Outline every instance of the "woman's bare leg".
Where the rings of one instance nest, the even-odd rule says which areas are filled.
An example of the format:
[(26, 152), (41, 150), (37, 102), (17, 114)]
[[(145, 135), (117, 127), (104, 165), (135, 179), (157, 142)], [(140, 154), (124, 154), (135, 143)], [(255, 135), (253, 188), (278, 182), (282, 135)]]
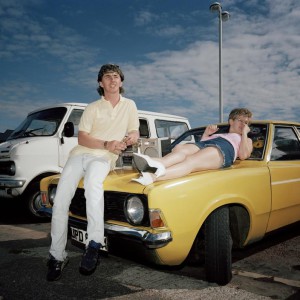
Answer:
[[(199, 150), (194, 153), (194, 154), (186, 156), (185, 160), (167, 167), (165, 175), (158, 178), (153, 177), (155, 181), (165, 180), (170, 179), (178, 178), (197, 171), (215, 169), (219, 169), (222, 165), (224, 160), (223, 156), (220, 152), (216, 147), (209, 147), (202, 149), (200, 149), (196, 146)], [(170, 161), (176, 161), (171, 156), (178, 157), (182, 153), (173, 153), (170, 154), (171, 159)], [(165, 159), (162, 159), (163, 163), (165, 164)], [(167, 156), (164, 157), (167, 158)]]
[(161, 158), (151, 158), (153, 159), (160, 162), (167, 168), (171, 166), (175, 165), (186, 160), (188, 156), (194, 155), (196, 153), (200, 151), (200, 148), (194, 144), (178, 144), (180, 145), (176, 145), (172, 151), (172, 152)]

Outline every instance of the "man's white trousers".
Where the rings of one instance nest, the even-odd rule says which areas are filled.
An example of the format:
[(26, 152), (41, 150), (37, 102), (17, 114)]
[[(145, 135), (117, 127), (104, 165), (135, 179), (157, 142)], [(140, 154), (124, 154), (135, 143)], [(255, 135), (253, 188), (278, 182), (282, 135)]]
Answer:
[(77, 186), (81, 178), (84, 177), (84, 185), (86, 202), (87, 222), (88, 220), (87, 231), (88, 235), (87, 246), (90, 240), (93, 240), (98, 243), (104, 244), (104, 199), (103, 182), (107, 176), (110, 170), (110, 161), (103, 158), (87, 154), (83, 154), (69, 158), (64, 168), (59, 181), (53, 207), (51, 226), (51, 235), (52, 241), (50, 249), (50, 253), (58, 260), (63, 260), (66, 258), (67, 254), (65, 249), (66, 247), (68, 231), (68, 218), (69, 206), (77, 188)]

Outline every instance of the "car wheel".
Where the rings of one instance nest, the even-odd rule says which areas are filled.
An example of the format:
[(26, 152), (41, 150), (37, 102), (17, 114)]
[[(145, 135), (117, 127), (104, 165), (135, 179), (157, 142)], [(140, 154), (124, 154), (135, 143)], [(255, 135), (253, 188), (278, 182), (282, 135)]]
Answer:
[(35, 182), (30, 185), (27, 189), (27, 190), (23, 196), (24, 202), (26, 206), (27, 211), (29, 214), (29, 216), (36, 220), (44, 220), (48, 217), (43, 216), (38, 213), (39, 209), (42, 208), (42, 203), (40, 193), (40, 184), (39, 182)]
[(189, 264), (194, 265), (204, 265), (205, 261), (204, 259), (205, 257), (205, 251), (204, 234), (204, 230), (201, 229), (198, 233), (195, 239), (188, 256), (187, 261)]
[(214, 282), (218, 284), (223, 285), (229, 283), (232, 278), (232, 239), (230, 231), (229, 216), (229, 208), (225, 206), (219, 208), (211, 214), (208, 218), (205, 223), (205, 266), (206, 280), (210, 282)]

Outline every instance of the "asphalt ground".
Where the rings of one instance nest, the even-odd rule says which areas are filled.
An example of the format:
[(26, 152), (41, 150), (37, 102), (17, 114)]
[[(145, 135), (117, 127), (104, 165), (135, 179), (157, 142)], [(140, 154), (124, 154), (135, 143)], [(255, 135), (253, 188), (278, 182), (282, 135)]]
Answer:
[(34, 222), (23, 214), (18, 203), (8, 203), (0, 202), (0, 300), (29, 299), (110, 299), (114, 300), (165, 299), (193, 299), (231, 299), (235, 300), (284, 299), (293, 300), (300, 299), (300, 223), (289, 227), (244, 250), (234, 251), (233, 256), (233, 279), (227, 286), (206, 283), (203, 267), (187, 265), (179, 269), (174, 268), (154, 267), (138, 261), (133, 257), (126, 257), (113, 255), (101, 256), (101, 262), (95, 273), (90, 276), (83, 276), (77, 271), (83, 251), (68, 242), (67, 248), (69, 253), (70, 262), (63, 272), (62, 278), (55, 282), (46, 282), (46, 275), (47, 269), (46, 264), (50, 242), (50, 221)]

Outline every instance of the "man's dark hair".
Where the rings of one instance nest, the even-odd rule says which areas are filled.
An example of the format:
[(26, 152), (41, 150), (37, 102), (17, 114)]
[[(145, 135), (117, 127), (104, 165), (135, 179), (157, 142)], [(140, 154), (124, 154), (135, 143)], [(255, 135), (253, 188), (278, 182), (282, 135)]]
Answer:
[[(99, 82), (102, 81), (102, 78), (104, 74), (112, 72), (115, 72), (119, 74), (122, 82), (124, 81), (124, 77), (125, 78), (123, 73), (119, 66), (114, 64), (106, 64), (101, 67), (99, 72), (97, 81)], [(97, 90), (100, 95), (100, 96), (104, 95), (104, 90), (100, 85), (97, 89)], [(121, 86), (119, 90), (121, 95), (122, 94), (124, 93), (124, 88), (122, 87)]]

